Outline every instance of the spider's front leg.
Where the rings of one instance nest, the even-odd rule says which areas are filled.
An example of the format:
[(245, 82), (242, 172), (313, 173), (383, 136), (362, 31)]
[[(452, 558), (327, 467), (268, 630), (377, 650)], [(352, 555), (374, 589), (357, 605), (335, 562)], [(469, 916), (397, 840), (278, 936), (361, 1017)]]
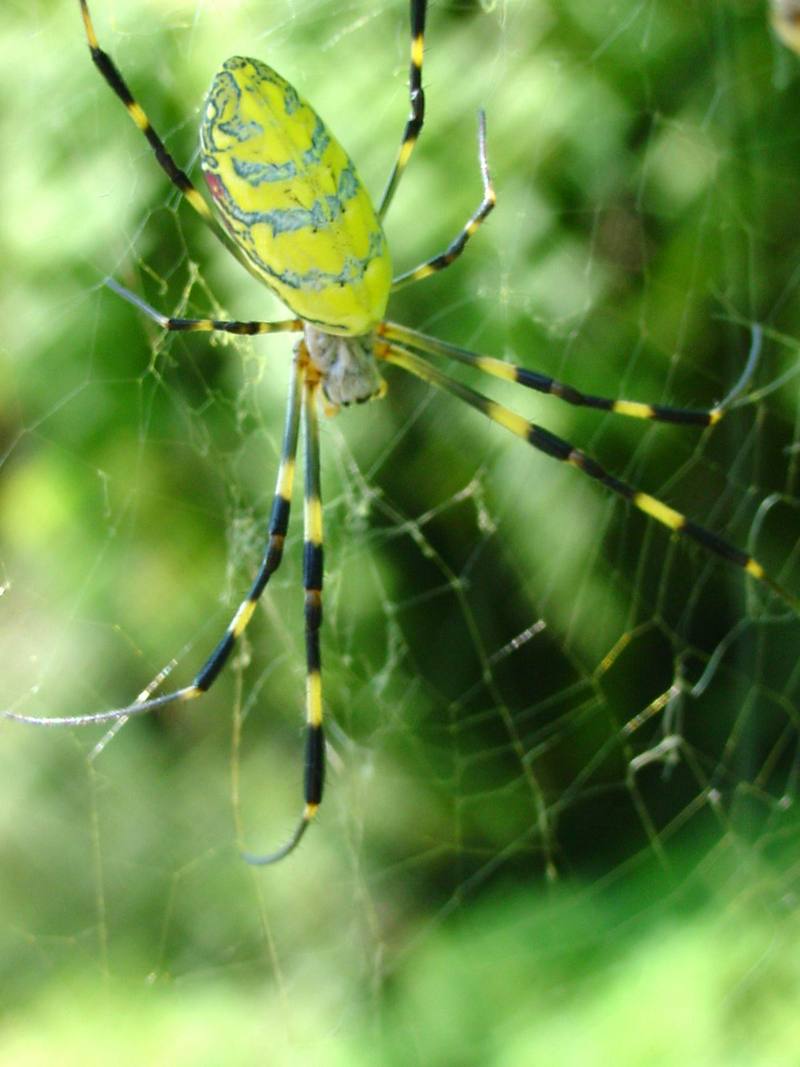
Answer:
[(402, 174), (407, 166), (424, 124), (425, 110), (425, 98), (422, 86), (422, 69), (424, 54), (424, 41), (427, 0), (410, 0), (411, 38), (411, 49), (409, 73), (409, 94), (410, 112), (405, 128), (396, 160), (380, 201), (377, 218), (383, 219), (391, 202)]

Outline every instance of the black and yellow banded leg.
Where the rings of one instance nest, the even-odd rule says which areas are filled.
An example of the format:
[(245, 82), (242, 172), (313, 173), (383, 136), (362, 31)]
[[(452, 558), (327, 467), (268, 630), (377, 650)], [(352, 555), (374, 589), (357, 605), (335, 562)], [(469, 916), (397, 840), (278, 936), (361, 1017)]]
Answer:
[(238, 335), (259, 335), (302, 331), (304, 325), (300, 319), (283, 320), (274, 322), (176, 318), (165, 316), (134, 293), (110, 277), (105, 282), (106, 286), (143, 312), (164, 330), (175, 332), (225, 332)]
[(397, 158), (383, 193), (378, 211), (379, 218), (383, 219), (393, 197), (402, 174), (407, 166), (423, 126), (425, 110), (425, 100), (422, 85), (422, 71), (424, 52), (424, 41), (426, 10), (427, 4), (426, 0), (411, 0), (410, 7), (411, 31), (411, 51), (409, 77), (410, 114), (405, 127)]
[(526, 441), (536, 450), (573, 466), (675, 533), (701, 545), (712, 554), (740, 568), (784, 600), (796, 613), (800, 615), (800, 599), (789, 592), (769, 576), (759, 561), (707, 529), (695, 523), (659, 499), (632, 487), (609, 473), (595, 460), (563, 439), (450, 377), (415, 354), (397, 345), (377, 344), (376, 356), (403, 369), (434, 387), (450, 392), (497, 424)]
[(243, 854), (246, 861), (254, 865), (267, 865), (278, 861), (295, 849), (320, 806), (324, 786), (325, 752), (321, 671), (320, 632), (322, 619), (323, 551), (323, 530), (321, 496), (318, 417), (318, 399), (319, 377), (315, 369), (309, 365), (303, 388), (304, 458), (305, 468), (304, 515), (304, 557), (303, 561), (306, 658), (307, 663), (306, 686), (306, 740), (304, 770), (304, 810), (291, 837), (280, 849), (265, 855)]
[(483, 191), (481, 203), (457, 236), (444, 252), (395, 278), (392, 283), (392, 292), (447, 268), (462, 254), (467, 243), (494, 208), (496, 201), (496, 195), (492, 184), (489, 170), (486, 143), (486, 124), (485, 113), (481, 110), (478, 114), (478, 137), (479, 163), (483, 187)]
[(280, 564), (289, 520), (298, 438), (300, 387), (302, 371), (301, 361), (295, 356), (288, 400), (280, 464), (270, 520), (267, 547), (261, 564), (247, 595), (240, 605), (225, 634), (194, 680), (193, 688), (205, 693), (211, 686), (229, 658), (234, 647), (252, 618), (256, 606), (270, 578)]
[(281, 562), (289, 518), (299, 430), (301, 363), (296, 357), (289, 391), (280, 463), (270, 520), (267, 543), (262, 561), (247, 594), (238, 607), (223, 636), (189, 685), (165, 694), (136, 701), (128, 706), (99, 713), (64, 717), (27, 716), (7, 711), (0, 712), (3, 717), (23, 722), (49, 726), (84, 726), (140, 715), (169, 705), (199, 698), (209, 690), (229, 659), (235, 647), (253, 616), (257, 604), (270, 578)]
[(320, 457), (318, 415), (318, 397), (319, 379), (307, 377), (304, 388), (304, 441), (305, 463), (304, 520), (304, 559), (303, 563), (304, 609), (307, 672), (306, 689), (306, 723), (307, 733), (305, 767), (305, 807), (303, 819), (306, 825), (315, 814), (321, 801), (324, 782), (324, 748), (320, 637), (323, 613), (322, 604), (323, 572), (323, 522), (321, 496)]
[(89, 10), (87, 0), (78, 0), (80, 7), (87, 41), (92, 59), (100, 74), (124, 105), (131, 119), (147, 140), (160, 166), (170, 180), (213, 233), (238, 260), (250, 270), (247, 261), (238, 248), (230, 239), (214, 217), (209, 206), (188, 176), (175, 162), (141, 106), (135, 99), (116, 65), (108, 54), (100, 48)]
[(642, 419), (690, 425), (710, 426), (718, 422), (725, 414), (722, 405), (705, 410), (684, 408), (603, 397), (583, 392), (547, 376), (499, 359), (479, 354), (442, 341), (415, 330), (390, 322), (383, 322), (376, 332), (390, 342), (398, 342), (404, 347), (428, 354), (441, 356), (455, 360), (493, 377), (517, 383), (533, 390), (551, 395), (570, 404)]

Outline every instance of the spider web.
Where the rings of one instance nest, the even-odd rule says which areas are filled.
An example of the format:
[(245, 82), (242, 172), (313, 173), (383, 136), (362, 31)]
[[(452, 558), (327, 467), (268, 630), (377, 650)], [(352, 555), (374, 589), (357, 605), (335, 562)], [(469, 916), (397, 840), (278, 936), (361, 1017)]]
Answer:
[[(735, 1001), (757, 961), (765, 984), (790, 965), (775, 944), (789, 940), (796, 883), (799, 619), (740, 572), (677, 540), (584, 478), (397, 372), (386, 399), (323, 421), (326, 576), (323, 652), (331, 763), (323, 812), (294, 858), (255, 873), (236, 858), (236, 828), (256, 851), (278, 845), (299, 813), (304, 671), (299, 497), (284, 560), (235, 661), (203, 701), (108, 730), (45, 731), (9, 723), (2, 728), (3, 953), (9, 996), (8, 1062), (37, 1047), (44, 1019), (78, 1060), (92, 1030), (69, 1035), (64, 988), (80, 999), (105, 978), (112, 1010), (137, 1005), (152, 1024), (130, 1035), (132, 1063), (177, 1037), (184, 1017), (198, 1036), (214, 1020), (214, 1040), (173, 1062), (221, 1062), (215, 1042), (233, 1028), (224, 1062), (252, 1063), (268, 1032), (275, 1062), (294, 1062), (300, 1049), (336, 1063), (328, 1035), (357, 1063), (379, 1023), (384, 1060), (404, 1059), (399, 1034), (414, 1033), (420, 1062), (535, 1061), (538, 1040), (564, 1043), (550, 986), (590, 1013), (586, 982), (642, 952), (642, 989), (672, 1002), (689, 978)], [(474, 115), (485, 106), (498, 208), (456, 266), (393, 297), (392, 319), (606, 395), (703, 408), (727, 396), (755, 345), (759, 360), (742, 402), (711, 432), (614, 418), (453, 372), (586, 450), (614, 472), (755, 555), (785, 587), (800, 593), (797, 376), (797, 61), (770, 38), (761, 3), (591, 3), (440, 2), (430, 9), (425, 74), (429, 121), (386, 224), (399, 270), (442, 249), (479, 202)], [(157, 676), (186, 683), (224, 629), (260, 558), (279, 451), (291, 341), (165, 336), (99, 284), (111, 274), (168, 314), (277, 319), (282, 308), (219, 249), (174, 194), (86, 55), (76, 4), (9, 4), (3, 142), (14, 165), (6, 175), (5, 334), (0, 362), (0, 705), (29, 714), (75, 714), (124, 705)], [(381, 189), (406, 118), (407, 16), (405, 2), (96, 3), (96, 29), (180, 163), (192, 162), (199, 105), (212, 72), (227, 55), (243, 51), (271, 62), (313, 101), (353, 155), (370, 190)], [(659, 991), (650, 940), (677, 914), (678, 978)], [(752, 1064), (770, 1050), (743, 1019), (733, 1032)], [(706, 1062), (734, 1063), (710, 1037)], [(534, 1037), (522, 1017), (533, 1002), (542, 1022)], [(709, 901), (714, 919), (683, 940)], [(745, 917), (740, 955), (725, 953)], [(486, 1044), (502, 1011), (507, 1036)], [(719, 966), (696, 974), (698, 950)], [(671, 1031), (673, 1062), (689, 1062)]]

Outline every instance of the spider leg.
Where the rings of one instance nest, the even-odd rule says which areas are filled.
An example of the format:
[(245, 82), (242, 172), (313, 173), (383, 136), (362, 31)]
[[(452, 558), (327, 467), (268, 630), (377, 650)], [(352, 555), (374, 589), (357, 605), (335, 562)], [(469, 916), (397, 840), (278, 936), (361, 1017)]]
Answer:
[(169, 179), (214, 234), (237, 259), (252, 273), (250, 266), (236, 244), (232, 241), (214, 217), (209, 206), (187, 175), (175, 162), (141, 106), (135, 99), (116, 65), (108, 54), (100, 48), (89, 10), (87, 0), (79, 0), (87, 41), (92, 59), (100, 74), (124, 105), (131, 119), (150, 144), (157, 161)]
[(164, 330), (179, 332), (225, 332), (240, 335), (253, 335), (289, 332), (302, 332), (303, 324), (300, 319), (292, 319), (273, 322), (251, 321), (233, 321), (210, 319), (197, 319), (175, 318), (165, 316), (134, 293), (111, 278), (107, 278), (103, 284), (143, 312)]
[(306, 692), (306, 727), (304, 807), (300, 820), (288, 841), (276, 851), (262, 855), (243, 852), (243, 858), (250, 864), (259, 866), (271, 864), (285, 857), (296, 847), (319, 808), (323, 792), (325, 761), (325, 745), (322, 721), (323, 710), (321, 674), (320, 631), (322, 619), (323, 551), (323, 527), (320, 484), (320, 468), (318, 412), (319, 373), (309, 365), (306, 369), (303, 388), (303, 416), (305, 471), (304, 516), (304, 556), (305, 630), (307, 669)]
[(268, 540), (261, 564), (246, 596), (240, 604), (222, 637), (190, 684), (166, 694), (140, 699), (125, 707), (98, 713), (63, 717), (28, 716), (7, 710), (0, 710), (2, 717), (26, 723), (47, 726), (82, 726), (106, 722), (146, 713), (162, 707), (199, 698), (209, 690), (230, 657), (233, 650), (253, 616), (257, 604), (270, 578), (281, 562), (285, 537), (288, 526), (299, 426), (301, 362), (296, 355), (293, 365), (293, 373), (287, 402), (286, 417), (280, 463), (269, 525)]
[(411, 51), (409, 81), (410, 114), (405, 127), (401, 143), (395, 163), (383, 193), (378, 210), (378, 217), (382, 220), (391, 202), (402, 174), (407, 166), (423, 126), (425, 109), (425, 99), (422, 87), (422, 68), (424, 52), (424, 37), (427, 0), (411, 0), (410, 8), (411, 26)]
[(535, 449), (551, 457), (570, 464), (673, 532), (694, 541), (716, 556), (740, 568), (784, 600), (800, 616), (800, 599), (785, 589), (768, 575), (761, 563), (747, 553), (691, 520), (656, 497), (638, 490), (612, 475), (587, 454), (570, 443), (450, 377), (408, 350), (396, 344), (378, 344), (375, 355), (403, 369), (438, 389), (450, 392), (494, 422), (526, 441)]
[(528, 388), (554, 396), (572, 405), (592, 408), (641, 419), (681, 424), (707, 426), (716, 424), (746, 387), (755, 369), (760, 351), (761, 331), (757, 326), (753, 328), (751, 346), (746, 366), (736, 385), (722, 402), (707, 410), (692, 409), (602, 397), (582, 392), (571, 386), (549, 377), (505, 361), (470, 351), (393, 322), (383, 322), (375, 332), (391, 342), (400, 342), (403, 347), (427, 354), (444, 356), (475, 368), (488, 375), (504, 380), (515, 382)]
[(489, 170), (486, 143), (486, 124), (485, 113), (481, 110), (478, 114), (478, 136), (479, 162), (483, 187), (483, 195), (480, 205), (457, 236), (444, 252), (393, 279), (391, 291), (394, 292), (407, 285), (427, 277), (446, 268), (461, 255), (467, 243), (496, 205), (496, 195), (492, 184)]

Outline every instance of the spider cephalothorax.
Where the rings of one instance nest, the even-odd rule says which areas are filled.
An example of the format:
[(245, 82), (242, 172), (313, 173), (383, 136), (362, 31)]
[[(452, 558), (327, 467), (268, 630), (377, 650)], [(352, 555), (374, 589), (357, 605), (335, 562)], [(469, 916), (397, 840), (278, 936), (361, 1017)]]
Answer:
[(322, 389), (327, 400), (335, 407), (364, 402), (375, 397), (383, 395), (386, 385), (379, 372), (375, 356), (375, 335), (371, 333), (359, 336), (342, 336), (326, 333), (306, 323), (304, 327), (304, 341), (310, 358), (322, 375)]

